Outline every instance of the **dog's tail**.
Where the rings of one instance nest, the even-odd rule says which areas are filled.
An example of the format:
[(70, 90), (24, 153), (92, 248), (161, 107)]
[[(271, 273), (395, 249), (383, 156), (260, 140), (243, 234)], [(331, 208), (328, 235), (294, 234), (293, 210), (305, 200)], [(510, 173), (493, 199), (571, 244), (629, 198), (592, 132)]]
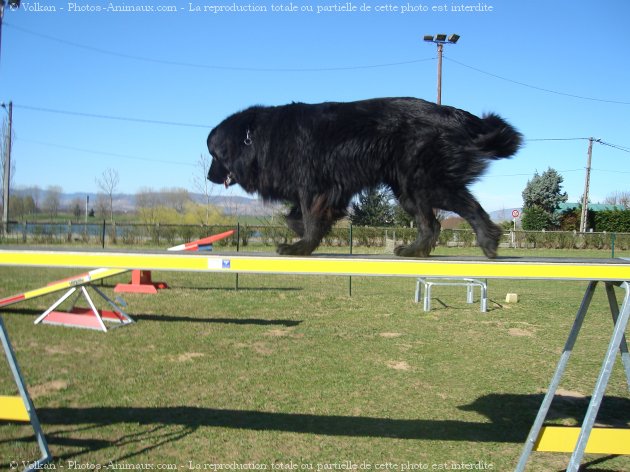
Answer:
[(479, 133), (473, 140), (474, 147), (486, 157), (492, 159), (506, 158), (515, 154), (521, 145), (524, 137), (513, 127), (502, 118), (495, 114), (491, 113), (483, 116), (481, 120), (482, 127)]

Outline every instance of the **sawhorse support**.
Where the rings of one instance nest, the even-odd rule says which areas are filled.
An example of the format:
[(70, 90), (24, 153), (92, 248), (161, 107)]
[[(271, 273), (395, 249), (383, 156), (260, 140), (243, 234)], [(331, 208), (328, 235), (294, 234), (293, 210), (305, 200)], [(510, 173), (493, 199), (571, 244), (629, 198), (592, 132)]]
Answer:
[(132, 270), (132, 278), (131, 283), (127, 284), (118, 283), (113, 291), (117, 293), (134, 293), (153, 294), (157, 294), (159, 289), (167, 289), (168, 285), (164, 282), (156, 282), (152, 281), (151, 271), (137, 270)]
[[(39, 317), (34, 322), (35, 325), (40, 323), (76, 327), (97, 330), (106, 332), (108, 329), (104, 321), (115, 323), (119, 326), (121, 326), (135, 322), (132, 318), (124, 312), (121, 306), (113, 301), (100, 290), (96, 287), (90, 284), (89, 286), (104, 300), (113, 308), (113, 311), (103, 310), (98, 310), (89, 294), (85, 285), (78, 287), (72, 287), (47, 310)], [(78, 290), (78, 292), (70, 310), (66, 312), (55, 310)], [(90, 308), (75, 308), (75, 305), (81, 294), (87, 302)]]
[[(627, 454), (627, 447), (616, 448), (615, 443), (624, 444), (625, 440), (616, 441), (614, 436), (621, 438), (627, 437), (627, 430), (618, 430), (607, 440), (605, 449), (595, 445), (596, 437), (602, 431), (593, 427), (615, 362), (617, 351), (620, 351), (629, 391), (630, 391), (630, 356), (626, 342), (625, 333), (630, 315), (630, 286), (628, 282), (605, 282), (605, 287), (614, 324), (614, 328), (602, 366), (582, 425), (575, 441), (569, 451), (573, 452), (566, 472), (577, 472), (585, 452), (594, 452), (608, 454)], [(592, 299), (598, 281), (591, 281), (587, 288), (555, 372), (526, 441), (518, 464), (515, 471), (523, 472), (532, 450), (542, 450), (560, 452), (567, 452), (561, 445), (556, 449), (550, 449), (549, 446), (541, 448), (541, 444), (566, 443), (566, 435), (574, 434), (575, 428), (562, 428), (566, 431), (557, 431), (561, 428), (542, 428), (565, 369)], [(620, 310), (613, 285), (618, 285), (626, 291)], [(562, 441), (549, 439), (553, 434), (565, 437)], [(589, 442), (591, 431), (595, 431), (593, 441)]]
[(3, 321), (0, 316), (0, 339), (15, 382), (17, 386), (20, 396), (10, 397), (5, 396), (0, 398), (0, 420), (30, 422), (35, 434), (35, 437), (42, 455), (40, 459), (28, 465), (24, 470), (27, 471), (40, 470), (42, 466), (52, 461), (52, 456), (49, 449), (34, 407), (27, 390)]
[[(467, 303), (472, 304), (474, 301), (474, 287), (480, 287), (480, 312), (487, 312), (487, 283), (473, 278), (433, 278), (419, 277), (416, 282), (415, 301), (417, 304), (422, 297), (423, 299), (423, 309), (426, 313), (431, 310), (431, 291), (433, 286), (465, 286), (467, 289)], [(424, 287), (424, 297), (422, 293), (422, 287)]]

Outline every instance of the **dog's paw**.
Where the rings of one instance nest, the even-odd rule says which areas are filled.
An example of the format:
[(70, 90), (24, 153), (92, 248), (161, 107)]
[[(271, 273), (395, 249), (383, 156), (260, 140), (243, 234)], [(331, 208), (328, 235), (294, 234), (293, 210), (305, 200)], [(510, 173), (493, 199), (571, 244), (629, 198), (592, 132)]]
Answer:
[(313, 250), (302, 240), (301, 240), (293, 244), (279, 244), (276, 250), (278, 254), (283, 255), (310, 255)]
[(428, 257), (432, 249), (421, 248), (414, 245), (400, 245), (402, 246), (397, 246), (394, 250), (395, 255), (402, 257)]
[(496, 258), (498, 254), (498, 247), (501, 234), (500, 232), (497, 234), (491, 234), (490, 237), (478, 237), (478, 243), (487, 258), (492, 259)]
[(498, 256), (497, 247), (498, 249), (498, 244), (492, 244), (494, 245), (484, 246), (481, 247), (484, 253), (487, 258), (492, 259), (496, 258)]

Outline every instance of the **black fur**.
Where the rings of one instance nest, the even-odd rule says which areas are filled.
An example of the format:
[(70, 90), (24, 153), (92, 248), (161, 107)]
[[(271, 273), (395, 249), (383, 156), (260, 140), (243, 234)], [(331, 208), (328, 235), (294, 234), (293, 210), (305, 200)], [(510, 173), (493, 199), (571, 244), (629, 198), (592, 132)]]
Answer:
[(410, 245), (397, 247), (395, 253), (400, 256), (424, 257), (430, 254), (438, 238), (440, 226), (434, 215), (434, 207), (454, 212), (467, 220), (476, 232), (479, 244), (487, 257), (495, 257), (501, 232), (466, 188), (485, 171), (490, 160), (512, 156), (523, 141), (521, 135), (500, 117), (492, 114), (479, 118), (465, 111), (412, 98), (384, 98), (346, 103), (330, 102), (318, 104), (295, 103), (276, 107), (254, 106), (229, 117), (211, 131), (207, 141), (209, 151), (214, 158), (207, 178), (215, 183), (229, 185), (239, 183), (248, 193), (258, 193), (264, 200), (289, 201), (292, 205), (286, 222), (301, 238), (297, 243), (278, 246), (279, 254), (308, 255), (316, 248), (335, 222), (344, 216), (353, 196), (365, 189), (384, 184), (390, 187), (404, 209), (414, 217), (418, 228), (418, 238)]

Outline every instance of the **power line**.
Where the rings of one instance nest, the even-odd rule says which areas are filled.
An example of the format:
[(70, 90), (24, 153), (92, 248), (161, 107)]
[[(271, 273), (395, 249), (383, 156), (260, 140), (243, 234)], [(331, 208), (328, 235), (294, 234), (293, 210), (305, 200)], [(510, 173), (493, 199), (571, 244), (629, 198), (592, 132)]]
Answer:
[(626, 147), (609, 143), (599, 140), (598, 142), (603, 145), (622, 151), (628, 153), (630, 153), (630, 149)]
[[(188, 127), (210, 129), (211, 125), (156, 120), (108, 115), (94, 113), (71, 111), (17, 104), (13, 104), (14, 108), (23, 109), (33, 111), (59, 114), (109, 120), (134, 122), (148, 124), (152, 124), (172, 126)], [(575, 137), (571, 138), (528, 138), (524, 141), (531, 142), (562, 141), (567, 141), (590, 140), (586, 137)], [(626, 152), (630, 153), (630, 149), (624, 146), (608, 143), (601, 140), (595, 140), (595, 142)]]
[(444, 58), (459, 65), (486, 75), (515, 84), (537, 90), (558, 95), (585, 100), (608, 103), (626, 105), (630, 105), (630, 102), (625, 101), (601, 99), (562, 92), (541, 87), (514, 80), (488, 72), (466, 64), (448, 57), (444, 56)]
[[(531, 176), (534, 174), (530, 172), (528, 173), (506, 174), (489, 174), (489, 176), (494, 177), (508, 177), (527, 176)], [(582, 168), (578, 169), (558, 170), (557, 172), (567, 173), (572, 172), (580, 172), (584, 170), (585, 169)]]
[[(558, 141), (567, 141), (588, 140), (592, 138), (581, 137), (579, 138), (545, 138), (527, 139), (524, 141), (533, 142)], [(600, 139), (593, 139), (593, 142), (619, 150), (625, 152), (630, 153), (630, 148), (625, 146), (608, 143)]]
[[(184, 62), (161, 59), (123, 53), (86, 45), (37, 32), (6, 22), (2, 24), (23, 33), (69, 46), (101, 54), (133, 60), (163, 65), (193, 68), (232, 71), (263, 72), (319, 72), (353, 70), (380, 68), (414, 64), (429, 61), (435, 60), (435, 57), (388, 63), (348, 66), (303, 68), (267, 68), (219, 65)], [(443, 58), (459, 65), (489, 76), (521, 86), (553, 94), (584, 100), (625, 105), (630, 105), (628, 101), (602, 99), (563, 92), (529, 84), (501, 76), (463, 63), (444, 55)]]
[(125, 159), (138, 160), (142, 161), (183, 166), (181, 165), (190, 166), (194, 166), (194, 164), (183, 161), (178, 162), (176, 161), (163, 160), (151, 158), (146, 158), (102, 151), (93, 150), (81, 148), (65, 145), (35, 140), (24, 139), (20, 139), (20, 142), (30, 143), (43, 146), (69, 150), (85, 153), (100, 155), (111, 157), (116, 157)]
[(265, 68), (206, 64), (183, 62), (122, 53), (101, 48), (86, 45), (40, 33), (5, 22), (3, 24), (21, 32), (37, 37), (69, 46), (105, 55), (127, 59), (163, 65), (203, 69), (250, 72), (320, 72), (333, 71), (356, 70), (399, 66), (412, 64), (434, 60), (434, 57), (428, 58), (388, 63), (350, 66), (305, 68)]
[(611, 170), (607, 169), (592, 168), (593, 171), (601, 172), (612, 173), (630, 174), (630, 171)]
[(210, 129), (211, 125), (188, 123), (155, 120), (106, 115), (91, 113), (62, 110), (24, 105), (18, 105), (14, 104), (15, 108), (41, 112), (51, 113), (75, 116), (122, 121), (173, 126), (188, 127)]
[(590, 138), (582, 137), (578, 137), (576, 138), (536, 138), (526, 139), (524, 140), (530, 142), (549, 141), (572, 141), (583, 140), (587, 140)]

